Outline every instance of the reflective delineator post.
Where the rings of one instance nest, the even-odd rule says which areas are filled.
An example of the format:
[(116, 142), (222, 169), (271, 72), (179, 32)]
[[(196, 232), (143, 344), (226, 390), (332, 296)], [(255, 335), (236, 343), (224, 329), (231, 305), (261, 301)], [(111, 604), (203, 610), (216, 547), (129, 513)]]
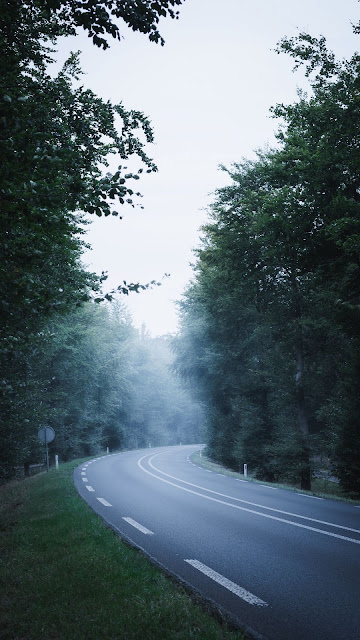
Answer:
[(244, 477), (247, 477), (247, 464), (244, 464), (244, 474), (243, 472)]
[(49, 472), (49, 454), (48, 450), (47, 433), (45, 428), (45, 438), (46, 456), (46, 462), (47, 472)]
[(57, 471), (59, 468), (59, 464), (58, 455), (55, 455), (55, 465)]

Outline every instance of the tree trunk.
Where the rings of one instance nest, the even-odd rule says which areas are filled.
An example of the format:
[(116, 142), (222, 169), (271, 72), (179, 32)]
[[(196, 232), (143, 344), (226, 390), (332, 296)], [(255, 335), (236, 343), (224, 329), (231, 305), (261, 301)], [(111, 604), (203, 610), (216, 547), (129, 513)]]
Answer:
[(308, 421), (306, 412), (305, 397), (303, 382), (304, 370), (303, 349), (301, 336), (299, 337), (296, 352), (296, 376), (295, 383), (299, 425), (302, 441), (301, 464), (301, 489), (307, 490), (311, 490), (310, 452)]
[(296, 350), (296, 368), (295, 385), (298, 415), (298, 420), (302, 443), (300, 480), (301, 482), (301, 489), (307, 490), (311, 490), (310, 450), (309, 432), (304, 389), (304, 362), (303, 345), (302, 330), (300, 322), (301, 318), (301, 312), (300, 295), (298, 289), (296, 278), (292, 277), (292, 285), (295, 301), (295, 314), (297, 325)]

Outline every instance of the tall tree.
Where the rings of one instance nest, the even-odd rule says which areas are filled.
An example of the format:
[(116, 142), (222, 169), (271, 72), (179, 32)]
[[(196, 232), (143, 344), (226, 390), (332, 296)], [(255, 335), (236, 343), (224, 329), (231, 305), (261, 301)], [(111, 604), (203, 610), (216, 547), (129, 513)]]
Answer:
[[(141, 195), (133, 188), (143, 171), (153, 172), (157, 168), (145, 151), (146, 145), (154, 140), (149, 120), (141, 113), (103, 100), (79, 84), (81, 74), (76, 53), (72, 55), (56, 78), (52, 78), (47, 71), (47, 65), (52, 60), (57, 37), (75, 33), (76, 27), (83, 27), (98, 46), (108, 47), (105, 36), (121, 38), (117, 19), (150, 36), (152, 41), (164, 43), (157, 28), (160, 16), (178, 17), (175, 8), (182, 1), (171, 0), (155, 3), (142, 0), (87, 2), (80, 0), (27, 0), (20, 2), (9, 0), (2, 8), (0, 19), (1, 73), (0, 78), (0, 247), (2, 258), (0, 268), (0, 367), (2, 372), (1, 437), (12, 443), (16, 431), (21, 433), (25, 451), (33, 440), (31, 394), (21, 394), (33, 376), (35, 354), (49, 318), (70, 311), (94, 295), (102, 299), (100, 290), (103, 277), (86, 272), (80, 261), (84, 246), (84, 214), (119, 215), (119, 206), (135, 206), (134, 200)], [(129, 173), (123, 163), (128, 157), (138, 157), (139, 171)], [(121, 163), (115, 172), (108, 172), (110, 154)], [(118, 288), (122, 294), (140, 286), (123, 283)], [(21, 450), (9, 445), (8, 451), (18, 451), (12, 461), (21, 461)]]
[[(350, 451), (358, 451), (359, 426), (354, 423), (358, 399), (349, 389), (358, 384), (360, 262), (359, 229), (360, 221), (358, 103), (360, 57), (356, 53), (349, 61), (337, 62), (332, 53), (327, 51), (325, 41), (302, 34), (296, 39), (282, 41), (278, 47), (306, 64), (313, 92), (310, 98), (301, 93), (297, 102), (291, 106), (278, 105), (272, 112), (284, 122), (278, 133), (278, 148), (258, 154), (257, 161), (233, 165), (229, 172), (233, 185), (218, 190), (216, 200), (211, 209), (211, 221), (203, 229), (204, 237), (196, 266), (196, 278), (183, 301), (184, 331), (179, 343), (178, 363), (182, 373), (201, 377), (212, 413), (209, 441), (212, 454), (234, 466), (246, 456), (261, 477), (293, 473), (299, 476), (302, 488), (310, 489), (310, 458), (313, 453), (312, 442), (322, 440), (336, 459), (343, 488), (359, 492), (358, 462)], [(188, 330), (197, 347), (191, 357), (185, 342)], [(185, 362), (184, 353), (188, 355), (194, 367)], [(349, 388), (345, 391), (344, 380), (348, 380)]]

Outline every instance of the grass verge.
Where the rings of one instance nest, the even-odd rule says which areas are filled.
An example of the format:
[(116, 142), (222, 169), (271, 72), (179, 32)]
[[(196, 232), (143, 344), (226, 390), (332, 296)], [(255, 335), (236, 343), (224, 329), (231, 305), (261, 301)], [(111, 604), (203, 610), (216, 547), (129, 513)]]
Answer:
[[(343, 495), (338, 484), (325, 479), (313, 478), (311, 482), (312, 487), (312, 491), (307, 491), (301, 490), (298, 486), (260, 481), (253, 477), (247, 476), (247, 481), (279, 488), (299, 493), (343, 501), (344, 502), (359, 506), (360, 501), (347, 498)], [(197, 451), (191, 455), (192, 461), (200, 466), (213, 471), (219, 473), (240, 479), (244, 479), (244, 475), (240, 473), (233, 471), (214, 462), (208, 458), (203, 452)]]
[(72, 481), (72, 471), (81, 461), (63, 464), (59, 469), (0, 487), (0, 583), (1, 603), (0, 638), (4, 640), (119, 640), (182, 640), (195, 638), (201, 640), (245, 640), (242, 632), (231, 630), (194, 601), (187, 592), (150, 563), (143, 555), (122, 542), (88, 506), (78, 495)]

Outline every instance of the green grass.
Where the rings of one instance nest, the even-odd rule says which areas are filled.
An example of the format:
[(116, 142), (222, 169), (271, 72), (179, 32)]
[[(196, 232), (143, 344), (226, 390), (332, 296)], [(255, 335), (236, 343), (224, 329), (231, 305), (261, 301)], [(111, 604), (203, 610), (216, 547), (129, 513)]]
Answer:
[[(360, 505), (360, 500), (353, 500), (343, 495), (338, 484), (325, 479), (313, 478), (311, 482), (312, 487), (312, 491), (303, 491), (297, 486), (280, 483), (273, 483), (261, 481), (248, 475), (246, 479), (250, 482), (252, 482), (284, 489), (286, 490), (299, 492), (311, 495), (332, 499), (339, 500), (356, 505)], [(199, 451), (196, 451), (190, 458), (198, 465), (210, 470), (230, 476), (235, 478), (244, 479), (244, 475), (240, 473), (231, 470), (212, 461)]]
[(144, 556), (121, 541), (77, 494), (72, 479), (73, 469), (82, 461), (78, 460), (46, 473), (0, 487), (0, 582), (1, 604), (0, 639), (5, 640), (180, 640), (190, 639), (217, 640), (244, 640), (241, 631), (231, 630), (195, 601), (182, 586), (176, 583), (151, 564)]

